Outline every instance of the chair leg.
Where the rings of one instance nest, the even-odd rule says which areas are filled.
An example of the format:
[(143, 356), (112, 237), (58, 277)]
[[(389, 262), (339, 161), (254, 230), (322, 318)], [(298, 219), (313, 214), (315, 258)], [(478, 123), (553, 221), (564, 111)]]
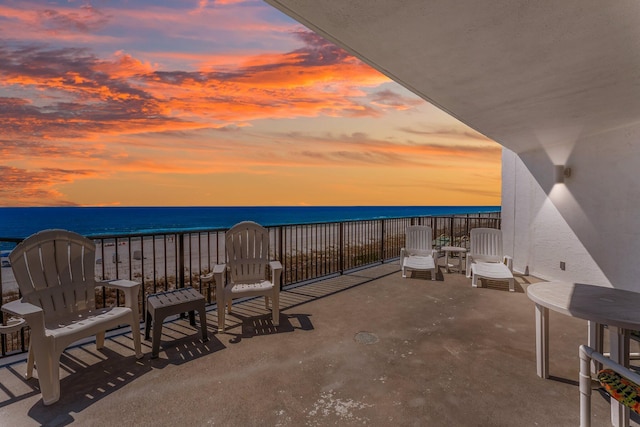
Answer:
[(96, 347), (97, 349), (101, 349), (104, 347), (105, 335), (105, 331), (103, 331), (96, 334)]
[(136, 316), (134, 316), (134, 320), (132, 321), (131, 328), (135, 354), (137, 359), (141, 359), (144, 356), (142, 352), (141, 345), (141, 336), (139, 318)]
[(31, 342), (29, 345), (28, 353), (27, 366), (25, 377), (25, 379), (29, 379), (32, 378), (33, 374), (33, 370), (35, 362), (34, 353)]
[(591, 427), (591, 396), (592, 392), (591, 387), (591, 382), (590, 367), (591, 369), (590, 357), (584, 354), (584, 350), (581, 347), (579, 352), (580, 362), (579, 383), (580, 401), (580, 427)]
[(158, 357), (161, 340), (164, 318), (162, 318), (157, 311), (156, 316), (153, 321), (152, 338), (152, 353), (151, 358), (154, 359)]
[(472, 273), (471, 279), (472, 277), (472, 287), (478, 287), (478, 279), (477, 275), (473, 274)]
[(146, 314), (145, 327), (145, 340), (146, 340), (150, 339), (150, 335), (152, 322), (152, 316), (150, 312), (148, 310)]
[(265, 296), (265, 309), (269, 309), (269, 297), (267, 296)]
[(509, 279), (509, 291), (511, 292), (515, 292), (515, 280), (513, 279)]
[(280, 294), (276, 293), (273, 295), (272, 302), (272, 317), (273, 323), (275, 326), (279, 326), (279, 295)]
[(60, 378), (59, 374), (60, 364), (60, 353), (44, 346), (36, 349), (35, 356), (38, 372), (38, 376), (43, 402), (46, 405), (50, 405), (58, 401), (60, 397)]
[[(218, 333), (223, 333), (225, 329), (225, 304), (224, 300), (219, 300), (217, 307), (218, 313)], [(216, 297), (222, 299), (222, 296), (218, 296)]]
[(199, 309), (200, 323), (202, 338), (202, 342), (207, 342), (209, 338), (208, 337), (207, 332), (206, 311), (204, 301)]
[[(588, 346), (594, 349), (600, 353), (604, 353), (604, 325), (589, 320), (588, 325)], [(602, 369), (602, 364), (597, 361), (592, 359), (591, 364), (591, 372), (596, 373)]]

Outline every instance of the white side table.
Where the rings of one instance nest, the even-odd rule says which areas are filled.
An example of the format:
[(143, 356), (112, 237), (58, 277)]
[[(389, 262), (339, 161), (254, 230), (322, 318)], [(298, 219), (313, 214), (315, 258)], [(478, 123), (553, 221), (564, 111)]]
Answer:
[[(450, 246), (444, 246), (439, 250), (444, 251), (445, 255), (445, 268), (447, 273), (451, 272), (450, 271), (450, 267), (456, 267), (460, 273), (463, 273), (462, 264), (464, 255), (467, 251), (467, 249), (462, 247)], [(458, 253), (458, 260), (457, 265), (449, 264), (449, 253)]]

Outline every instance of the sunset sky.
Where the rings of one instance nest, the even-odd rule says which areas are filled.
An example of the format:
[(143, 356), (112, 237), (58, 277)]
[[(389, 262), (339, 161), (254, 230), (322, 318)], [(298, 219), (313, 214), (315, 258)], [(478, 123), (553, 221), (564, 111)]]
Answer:
[(306, 205), (500, 205), (500, 146), (449, 116), (260, 0), (140, 1), (113, 0), (83, 1), (0, 1), (0, 206), (185, 206)]

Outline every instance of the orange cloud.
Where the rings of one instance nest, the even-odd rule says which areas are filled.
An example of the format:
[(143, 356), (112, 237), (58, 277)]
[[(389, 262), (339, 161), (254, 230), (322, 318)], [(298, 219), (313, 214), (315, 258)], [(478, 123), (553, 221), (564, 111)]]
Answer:
[[(101, 60), (85, 49), (70, 48), (50, 49), (43, 47), (17, 48), (1, 47), (0, 62), (7, 64), (0, 72), (3, 87), (22, 88), (28, 93), (32, 87), (37, 89), (38, 104), (25, 99), (18, 102), (14, 99), (0, 98), (0, 105), (11, 125), (7, 136), (29, 140), (34, 134), (39, 138), (94, 138), (96, 134), (119, 134), (189, 130), (243, 123), (257, 119), (348, 115), (355, 116), (373, 116), (381, 114), (382, 97), (379, 93), (371, 103), (360, 87), (380, 85), (388, 79), (351, 57), (340, 49), (313, 35), (304, 32), (298, 36), (305, 40), (306, 47), (282, 55), (266, 55), (249, 59), (243, 66), (234, 70), (214, 71), (158, 71), (150, 64), (120, 52), (110, 61)], [(393, 108), (410, 108), (416, 101), (405, 101), (405, 107), (397, 96)], [(43, 93), (52, 101), (47, 105)]]
[[(181, 6), (110, 9), (68, 4), (64, 7), (26, 2), (0, 7), (0, 108), (2, 119), (0, 177), (11, 183), (0, 191), (0, 205), (70, 204), (61, 188), (81, 188), (79, 181), (107, 187), (121, 175), (155, 177), (204, 177), (213, 182), (223, 176), (256, 176), (303, 181), (300, 171), (347, 170), (352, 167), (377, 173), (394, 168), (409, 171), (437, 170), (444, 178), (452, 165), (463, 165), (464, 170), (494, 179), (495, 173), (483, 170), (478, 164), (499, 165), (499, 148), (480, 135), (454, 128), (391, 124), (384, 135), (333, 128), (289, 132), (284, 124), (293, 118), (328, 123), (328, 118), (368, 120), (419, 109), (425, 102), (391, 86), (387, 78), (322, 38), (287, 22), (273, 24), (257, 17), (266, 10), (263, 2), (201, 1), (182, 11)], [(264, 39), (278, 47), (284, 38), (289, 49), (283, 52), (254, 43), (240, 52), (232, 45), (221, 51), (152, 49), (144, 50), (134, 48), (141, 38), (159, 34), (168, 39), (198, 43), (213, 40), (222, 31), (235, 31), (231, 43), (244, 38)], [(116, 23), (124, 34), (110, 35)], [(91, 200), (95, 204), (119, 202)]]
[(55, 205), (73, 205), (74, 203), (65, 200), (63, 194), (53, 187), (61, 183), (71, 182), (77, 177), (86, 177), (94, 175), (94, 171), (86, 170), (69, 170), (50, 168), (34, 171), (3, 166), (0, 165), (0, 179), (3, 184), (0, 188), (0, 199), (3, 205), (14, 206)]

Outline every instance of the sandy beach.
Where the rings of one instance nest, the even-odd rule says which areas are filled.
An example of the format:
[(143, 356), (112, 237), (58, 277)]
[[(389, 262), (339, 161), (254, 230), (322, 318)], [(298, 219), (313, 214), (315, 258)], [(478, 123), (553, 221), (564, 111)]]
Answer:
[[(176, 234), (114, 239), (96, 240), (96, 254), (95, 275), (98, 280), (112, 280), (121, 278), (147, 282), (164, 282), (164, 278), (168, 278), (169, 284), (175, 284), (179, 269), (177, 255), (180, 250)], [(271, 234), (271, 249), (274, 253), (280, 251), (280, 237), (282, 240), (284, 255), (298, 255), (308, 253), (328, 252), (336, 250), (340, 243), (340, 223), (330, 223), (285, 227), (281, 237), (274, 228)], [(185, 282), (189, 283), (190, 273), (197, 281), (197, 277), (210, 271), (216, 263), (224, 262), (224, 232), (212, 232), (210, 233), (185, 233), (184, 256)], [(348, 247), (374, 243), (381, 234), (381, 225), (377, 220), (345, 224), (343, 231), (343, 244)], [(18, 288), (10, 266), (4, 266), (1, 271), (3, 295), (16, 292)]]
[[(175, 235), (144, 238), (144, 242), (141, 238), (122, 239), (117, 242), (113, 241), (96, 241), (96, 254), (95, 275), (97, 280), (112, 280), (121, 278), (139, 281), (144, 277), (145, 281), (176, 276), (176, 248)], [(12, 270), (10, 266), (4, 266), (2, 270), (2, 287), (3, 295), (17, 291), (18, 287)], [(202, 251), (200, 262), (204, 269), (208, 268), (207, 251)], [(198, 236), (192, 236), (192, 247), (197, 248)], [(192, 267), (198, 267), (198, 259), (192, 261)], [(189, 255), (188, 246), (185, 250), (185, 256)], [(188, 263), (184, 267), (189, 268)]]
[[(341, 268), (350, 269), (384, 258), (397, 257), (404, 242), (404, 231), (411, 222), (410, 217), (384, 221), (376, 220), (284, 226), (270, 228), (272, 259), (280, 259), (292, 271), (285, 271), (284, 279), (286, 283), (315, 278), (318, 271), (326, 273), (338, 272), (338, 252), (342, 254)], [(224, 231), (206, 232), (191, 232), (102, 239), (95, 239), (96, 247), (95, 274), (97, 280), (129, 279), (147, 284), (146, 288), (153, 292), (175, 287), (180, 274), (179, 251), (183, 250), (184, 285), (199, 286), (199, 276), (210, 272), (215, 264), (224, 262)], [(1, 271), (2, 295), (6, 296), (16, 292), (18, 288), (10, 266), (4, 265)], [(440, 241), (445, 235), (434, 236), (434, 245), (443, 245)], [(447, 229), (439, 227), (439, 234)], [(179, 244), (180, 240), (184, 242), (183, 248)], [(382, 245), (383, 229), (385, 241)]]

